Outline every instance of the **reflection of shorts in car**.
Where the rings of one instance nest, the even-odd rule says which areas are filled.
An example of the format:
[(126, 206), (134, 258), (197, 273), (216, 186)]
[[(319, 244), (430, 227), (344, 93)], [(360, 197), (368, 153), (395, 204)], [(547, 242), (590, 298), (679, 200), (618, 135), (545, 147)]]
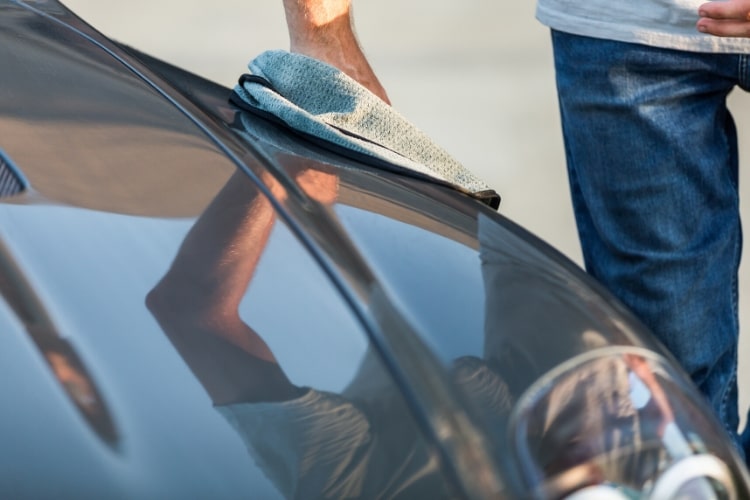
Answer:
[[(236, 404), (217, 408), (243, 438), (257, 464), (286, 498), (380, 498), (415, 497), (440, 498), (443, 484), (436, 481), (437, 463), (428, 453), (416, 429), (405, 421), (402, 411), (394, 412), (402, 418), (400, 423), (383, 424), (346, 399), (336, 394), (309, 389), (302, 397), (285, 402)], [(385, 407), (381, 407), (378, 414), (389, 410)]]
[(464, 356), (455, 361), (453, 369), (453, 378), (457, 385), (483, 415), (490, 420), (489, 425), (497, 425), (498, 420), (504, 422), (512, 407), (512, 398), (507, 383), (482, 359), (472, 356)]
[[(309, 389), (299, 398), (282, 402), (232, 404), (217, 408), (240, 435), (257, 464), (286, 498), (444, 498), (448, 496), (435, 456), (427, 446), (403, 402), (401, 394), (388, 382), (373, 383), (372, 371), (370, 377), (352, 385), (346, 391), (347, 396)], [(454, 363), (453, 379), (474, 401), (492, 414), (507, 414), (510, 404), (507, 388), (478, 357), (462, 357)]]

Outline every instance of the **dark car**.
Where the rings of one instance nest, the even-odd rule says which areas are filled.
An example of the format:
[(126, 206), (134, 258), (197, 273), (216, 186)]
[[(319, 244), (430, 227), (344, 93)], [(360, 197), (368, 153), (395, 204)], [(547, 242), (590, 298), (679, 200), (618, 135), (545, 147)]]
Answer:
[(53, 0), (0, 0), (0, 390), (0, 498), (405, 498), (730, 499), (750, 497), (747, 474), (727, 438), (688, 378), (637, 320), (577, 266), (476, 197), (447, 185), (352, 159), (229, 103), (230, 90), (108, 39)]

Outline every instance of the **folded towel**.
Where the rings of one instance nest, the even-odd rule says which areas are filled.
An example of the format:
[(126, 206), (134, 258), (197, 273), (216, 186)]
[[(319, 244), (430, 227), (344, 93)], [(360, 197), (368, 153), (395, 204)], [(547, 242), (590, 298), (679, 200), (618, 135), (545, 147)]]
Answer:
[(336, 152), (374, 166), (399, 173), (430, 179), (469, 194), (495, 208), (499, 206), (500, 196), (484, 182), (463, 166), (390, 106), (353, 79), (336, 68), (312, 58), (280, 50), (263, 52), (248, 65), (252, 74), (242, 75), (229, 100), (238, 107), (281, 123), (298, 133)]

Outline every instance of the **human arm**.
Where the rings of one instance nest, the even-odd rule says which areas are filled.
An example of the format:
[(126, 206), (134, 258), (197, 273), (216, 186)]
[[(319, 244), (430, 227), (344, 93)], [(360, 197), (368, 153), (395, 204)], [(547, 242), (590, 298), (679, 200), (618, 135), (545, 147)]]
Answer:
[(750, 0), (727, 0), (725, 1), (712, 1), (704, 4), (699, 7), (699, 12), (700, 18), (697, 24), (697, 29), (702, 32), (719, 36), (732, 37), (750, 37)]
[[(189, 231), (169, 269), (145, 299), (147, 306), (175, 348), (204, 387), (216, 405), (244, 402), (263, 402), (287, 400), (299, 396), (300, 390), (290, 382), (264, 339), (239, 316), (239, 308), (267, 245), (277, 217), (271, 202), (244, 172), (237, 171), (229, 180)], [(334, 203), (338, 192), (338, 177), (331, 173), (309, 168), (304, 159), (290, 156), (287, 160), (291, 176), (299, 187), (312, 199), (321, 204)], [(261, 178), (276, 200), (284, 202), (287, 195), (286, 189), (269, 173), (263, 172)]]
[(325, 62), (339, 69), (357, 81), (386, 102), (390, 103), (387, 95), (364, 54), (356, 37), (353, 26), (351, 0), (283, 0), (290, 41), (290, 50)]
[(215, 404), (220, 405), (242, 401), (251, 402), (289, 399), (295, 395), (296, 389), (287, 378), (263, 339), (239, 317), (238, 308), (266, 245), (276, 218), (274, 210), (270, 203), (243, 173), (236, 172), (191, 229), (168, 271), (148, 295), (146, 304), (175, 348), (204, 387)]

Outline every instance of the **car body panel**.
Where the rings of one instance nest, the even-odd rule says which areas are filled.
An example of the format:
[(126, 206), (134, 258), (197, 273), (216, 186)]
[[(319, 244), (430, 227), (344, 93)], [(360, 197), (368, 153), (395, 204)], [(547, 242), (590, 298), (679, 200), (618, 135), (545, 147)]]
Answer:
[[(5, 398), (0, 455), (0, 492), (31, 498), (63, 493), (112, 498), (172, 497), (303, 496), (304, 474), (287, 470), (256, 450), (258, 440), (279, 446), (284, 435), (245, 435), (221, 403), (180, 338), (201, 327), (223, 284), (241, 276), (228, 311), (259, 334), (292, 385), (343, 398), (380, 423), (367, 431), (385, 445), (373, 454), (356, 488), (342, 479), (334, 486), (393, 497), (404, 495), (495, 497), (526, 488), (507, 436), (508, 414), (497, 420), (456, 377), (463, 365), (503, 363), (508, 387), (519, 400), (541, 392), (538, 382), (584, 353), (622, 348), (671, 367), (671, 358), (628, 311), (558, 252), (477, 200), (444, 186), (392, 173), (343, 158), (279, 126), (245, 114), (228, 104), (229, 90), (103, 37), (54, 1), (0, 1), (0, 152), (30, 183), (27, 191), (0, 199), (0, 359), (0, 392)], [(217, 357), (208, 373), (221, 376), (223, 360)], [(237, 265), (223, 276), (221, 264)]]

